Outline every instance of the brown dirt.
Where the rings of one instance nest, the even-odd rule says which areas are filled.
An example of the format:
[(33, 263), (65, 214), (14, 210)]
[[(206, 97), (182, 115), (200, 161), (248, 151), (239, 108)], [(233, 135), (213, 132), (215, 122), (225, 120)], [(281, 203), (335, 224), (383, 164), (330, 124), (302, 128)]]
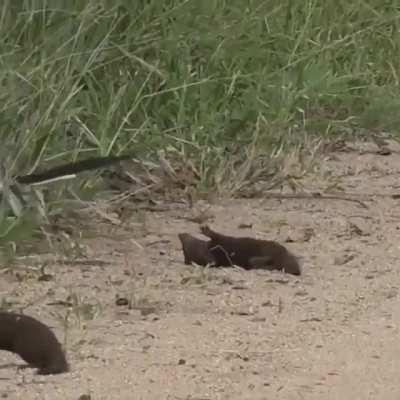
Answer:
[[(51, 265), (46, 270), (55, 277), (49, 281), (38, 281), (36, 273), (1, 274), (0, 299), (27, 307), (24, 312), (52, 325), (61, 341), (67, 333), (67, 349), (72, 371), (64, 375), (39, 377), (30, 369), (18, 370), (16, 366), (24, 363), (12, 354), (0, 352), (0, 396), (9, 399), (78, 399), (81, 394), (90, 394), (91, 399), (192, 399), (241, 399), (399, 399), (400, 391), (397, 380), (400, 367), (400, 343), (399, 339), (400, 223), (399, 200), (388, 197), (365, 197), (364, 194), (400, 193), (400, 167), (399, 146), (393, 145), (392, 155), (382, 156), (358, 150), (375, 149), (373, 145), (359, 144), (356, 151), (334, 153), (322, 160), (318, 170), (302, 181), (308, 190), (322, 190), (333, 183), (347, 192), (359, 193), (366, 207), (351, 201), (312, 199), (254, 199), (222, 200), (210, 207), (215, 218), (209, 224), (222, 232), (290, 242), (285, 244), (303, 260), (303, 276), (297, 277), (274, 272), (233, 269), (208, 270), (185, 265), (177, 234), (183, 231), (198, 234), (198, 225), (181, 218), (190, 211), (180, 208), (160, 213), (148, 212), (144, 221), (131, 223), (122, 228), (108, 225), (106, 231), (108, 237), (82, 240), (89, 257), (109, 261), (109, 265)], [(61, 323), (69, 308), (48, 303), (68, 298), (71, 293), (75, 302), (65, 329)], [(116, 295), (133, 299), (133, 309), (115, 304)], [(251, 228), (238, 228), (242, 223), (251, 224)]]

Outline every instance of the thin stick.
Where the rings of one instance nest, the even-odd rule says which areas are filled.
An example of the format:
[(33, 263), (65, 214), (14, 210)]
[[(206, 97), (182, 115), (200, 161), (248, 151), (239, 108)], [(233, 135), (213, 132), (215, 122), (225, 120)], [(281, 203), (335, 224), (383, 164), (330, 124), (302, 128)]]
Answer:
[(366, 209), (369, 207), (363, 202), (361, 200), (349, 197), (347, 195), (343, 196), (339, 195), (323, 195), (317, 192), (309, 194), (302, 193), (294, 194), (268, 193), (264, 194), (264, 198), (283, 199), (299, 199), (322, 200), (339, 200), (357, 203), (362, 207)]

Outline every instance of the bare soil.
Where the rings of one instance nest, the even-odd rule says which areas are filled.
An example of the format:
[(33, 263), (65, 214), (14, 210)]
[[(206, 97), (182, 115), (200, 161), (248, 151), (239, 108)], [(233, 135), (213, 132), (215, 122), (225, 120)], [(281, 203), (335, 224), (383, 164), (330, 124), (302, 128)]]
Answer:
[[(192, 211), (179, 205), (167, 212), (147, 212), (143, 221), (124, 221), (124, 227), (99, 223), (100, 236), (81, 241), (87, 257), (102, 261), (90, 265), (53, 263), (45, 269), (54, 279), (38, 280), (38, 273), (27, 271), (0, 274), (0, 299), (14, 303), (13, 308), (25, 307), (24, 312), (49, 324), (66, 346), (72, 369), (70, 373), (56, 376), (38, 376), (33, 369), (18, 369), (24, 363), (14, 354), (0, 352), (0, 397), (10, 399), (78, 399), (85, 394), (96, 400), (105, 399), (253, 400), (264, 399), (398, 399), (400, 395), (399, 285), (400, 279), (400, 200), (383, 194), (400, 194), (400, 167), (399, 146), (392, 142), (390, 155), (378, 155), (374, 144), (357, 144), (353, 150), (333, 153), (321, 160), (319, 168), (301, 181), (306, 191), (324, 191), (329, 185), (339, 192), (356, 194), (361, 202), (333, 199), (278, 199), (264, 198), (220, 200), (210, 205), (210, 226), (224, 233), (278, 240), (301, 258), (304, 275), (297, 277), (278, 272), (246, 271), (236, 268), (212, 269), (184, 265), (178, 232), (200, 233), (198, 225), (184, 218)], [(128, 299), (132, 307), (116, 304), (117, 296)], [(62, 303), (69, 297), (70, 307)]]

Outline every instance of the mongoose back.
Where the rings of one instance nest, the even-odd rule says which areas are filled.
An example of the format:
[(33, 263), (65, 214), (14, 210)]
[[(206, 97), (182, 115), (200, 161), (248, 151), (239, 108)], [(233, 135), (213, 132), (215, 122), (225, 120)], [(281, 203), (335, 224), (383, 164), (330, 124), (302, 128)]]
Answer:
[(51, 374), (57, 374), (67, 372), (69, 368), (65, 355), (59, 342), (50, 328), (41, 322), (29, 316), (10, 312), (0, 312), (0, 349), (18, 354), (21, 358), (31, 366), (38, 368), (38, 374), (46, 375)]
[(287, 273), (297, 275), (301, 275), (301, 268), (295, 256), (291, 253), (282, 245), (273, 241), (261, 240), (248, 237), (233, 237), (220, 234), (212, 230), (206, 225), (200, 227), (203, 234), (211, 239), (208, 243), (209, 250), (215, 259), (217, 264), (226, 266), (231, 265), (237, 265), (245, 269), (252, 269), (283, 270)]

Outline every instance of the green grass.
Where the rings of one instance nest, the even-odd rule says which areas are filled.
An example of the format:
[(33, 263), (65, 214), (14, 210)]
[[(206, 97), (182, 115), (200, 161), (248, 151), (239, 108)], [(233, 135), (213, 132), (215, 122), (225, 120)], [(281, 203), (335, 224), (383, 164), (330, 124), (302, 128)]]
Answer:
[(374, 129), (388, 130), (395, 134), (399, 128), (400, 7), (396, 1), (292, 0), (135, 0), (51, 0), (3, 0), (0, 13), (0, 157), (10, 175), (25, 173), (50, 162), (134, 150), (140, 158), (152, 158), (159, 149), (175, 150), (191, 159), (202, 168), (208, 165), (204, 185), (213, 185), (212, 173), (234, 153), (245, 160), (247, 145), (254, 145), (254, 134), (257, 130), (257, 153), (268, 155), (279, 147), (301, 142), (303, 134), (330, 137), (348, 132), (369, 132)]

